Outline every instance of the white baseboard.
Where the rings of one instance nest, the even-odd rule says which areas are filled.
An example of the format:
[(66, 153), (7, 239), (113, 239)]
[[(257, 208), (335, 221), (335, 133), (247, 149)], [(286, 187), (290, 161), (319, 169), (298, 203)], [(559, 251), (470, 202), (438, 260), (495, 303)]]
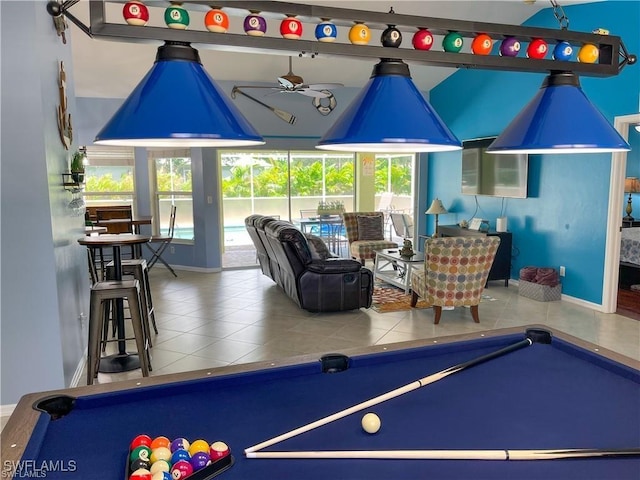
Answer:
[(86, 348), (81, 359), (77, 366), (73, 376), (70, 383), (69, 388), (74, 388), (78, 386), (87, 363), (87, 356), (88, 352)]
[[(602, 304), (598, 304), (581, 299), (564, 294), (561, 294), (561, 300), (570, 303), (578, 305), (589, 309), (604, 313), (604, 309)], [(519, 286), (519, 280), (515, 279), (510, 279), (509, 282), (510, 285)]]

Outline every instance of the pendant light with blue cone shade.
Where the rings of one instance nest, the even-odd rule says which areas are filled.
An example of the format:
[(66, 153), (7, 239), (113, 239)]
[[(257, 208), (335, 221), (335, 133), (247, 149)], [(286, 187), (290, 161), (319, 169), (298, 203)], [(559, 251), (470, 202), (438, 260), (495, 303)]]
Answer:
[(603, 115), (589, 100), (581, 88), (578, 77), (571, 72), (552, 72), (544, 81), (538, 93), (524, 108), (487, 149), (489, 153), (498, 154), (529, 153), (539, 154), (595, 153), (628, 151), (631, 147)]
[(358, 152), (437, 152), (462, 149), (461, 143), (443, 122), (412, 81), (408, 66), (400, 60), (392, 59), (383, 59), (374, 67), (371, 78), (367, 84), (320, 140), (316, 148), (326, 150)]
[(266, 143), (256, 130), (203, 68), (197, 50), (182, 42), (166, 42), (158, 51), (154, 65), (95, 138), (95, 144), (150, 147), (220, 147), (260, 145)]

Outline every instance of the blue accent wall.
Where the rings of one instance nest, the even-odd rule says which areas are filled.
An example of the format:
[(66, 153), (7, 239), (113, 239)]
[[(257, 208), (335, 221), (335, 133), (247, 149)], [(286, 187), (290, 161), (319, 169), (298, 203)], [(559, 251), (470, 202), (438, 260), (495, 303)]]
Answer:
[[(429, 155), (426, 181), (421, 182), (420, 198), (428, 200), (424, 207), (435, 197), (441, 198), (451, 214), (440, 217), (440, 224), (453, 224), (473, 216), (487, 218), (494, 229), (496, 218), (502, 214), (508, 217), (508, 230), (513, 232), (513, 263), (511, 277), (518, 278), (520, 268), (525, 266), (566, 267), (566, 276), (563, 280), (563, 294), (598, 304), (602, 302), (603, 277), (611, 158), (609, 154), (539, 155), (529, 156), (529, 197), (525, 199), (506, 199), (477, 196), (477, 206), (474, 196), (461, 195), (461, 152)], [(540, 87), (545, 75), (528, 73), (460, 70), (430, 91), (430, 102), (446, 123), (461, 140), (498, 135), (533, 96)], [(640, 50), (640, 2), (609, 1), (564, 7), (572, 30), (589, 31), (601, 27), (622, 38), (629, 52), (636, 53)], [(626, 67), (618, 76), (607, 78), (581, 78), (581, 85), (586, 95), (612, 123), (615, 116), (638, 113), (640, 77), (639, 64)], [(545, 9), (527, 21), (525, 25), (552, 28), (559, 28), (550, 8)], [(629, 157), (629, 168), (638, 171), (638, 141), (632, 140), (634, 151)], [(433, 232), (433, 219), (422, 220), (423, 231)]]

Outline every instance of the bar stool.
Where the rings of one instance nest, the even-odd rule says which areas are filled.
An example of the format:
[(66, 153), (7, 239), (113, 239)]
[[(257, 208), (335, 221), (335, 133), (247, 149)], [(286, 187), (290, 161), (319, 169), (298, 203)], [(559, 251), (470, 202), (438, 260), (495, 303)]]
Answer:
[(147, 377), (151, 369), (150, 358), (145, 330), (141, 312), (140, 287), (138, 280), (125, 280), (121, 281), (104, 281), (95, 283), (91, 288), (88, 345), (87, 385), (92, 385), (98, 373), (100, 354), (101, 335), (107, 323), (108, 306), (106, 302), (118, 299), (124, 299), (128, 301), (136, 344), (143, 376)]
[[(147, 340), (150, 347), (152, 347), (151, 332), (151, 325), (156, 335), (158, 333), (150, 287), (147, 263), (145, 259), (126, 259), (121, 261), (123, 275), (133, 276), (141, 284), (140, 294), (143, 318), (146, 327), (145, 330)], [(107, 279), (112, 279), (114, 266), (112, 261), (107, 266)]]

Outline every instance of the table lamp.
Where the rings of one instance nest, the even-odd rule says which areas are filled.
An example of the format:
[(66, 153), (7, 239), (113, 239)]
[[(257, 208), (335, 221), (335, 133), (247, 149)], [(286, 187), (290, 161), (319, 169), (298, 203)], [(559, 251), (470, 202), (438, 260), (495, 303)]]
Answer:
[(627, 216), (622, 219), (625, 221), (632, 221), (635, 219), (631, 216), (632, 210), (632, 193), (636, 193), (640, 192), (640, 180), (636, 177), (627, 177), (625, 180), (625, 187), (624, 189), (625, 193), (629, 193), (626, 209)]
[(431, 214), (435, 215), (435, 228), (433, 236), (434, 238), (438, 236), (438, 225), (439, 215), (449, 213), (443, 205), (441, 199), (435, 198), (429, 208), (424, 214), (431, 215)]

